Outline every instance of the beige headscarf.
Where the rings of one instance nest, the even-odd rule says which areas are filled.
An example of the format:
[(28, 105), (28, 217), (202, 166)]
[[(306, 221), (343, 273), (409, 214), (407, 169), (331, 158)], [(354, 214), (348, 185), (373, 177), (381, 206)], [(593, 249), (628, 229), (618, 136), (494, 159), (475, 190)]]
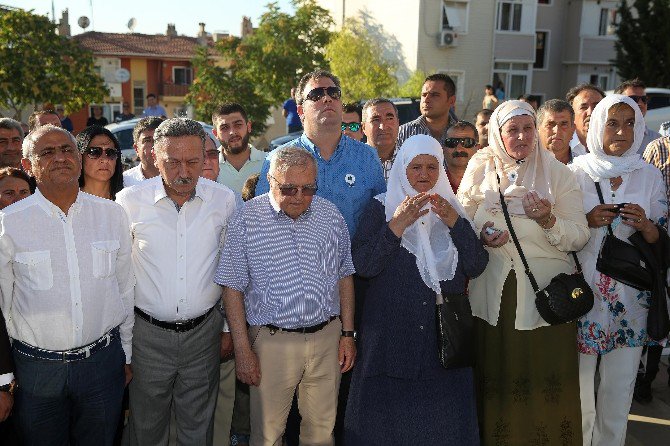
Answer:
[[(470, 160), (459, 188), (459, 198), (466, 194), (473, 200), (483, 204), (488, 211), (494, 213), (501, 211), (500, 198), (498, 190), (502, 191), (510, 213), (517, 216), (526, 217), (521, 200), (528, 191), (535, 191), (543, 198), (547, 198), (553, 205), (554, 199), (551, 189), (549, 164), (554, 157), (552, 153), (540, 147), (537, 131), (535, 131), (535, 147), (527, 157), (520, 162), (511, 157), (506, 151), (501, 137), (501, 128), (505, 122), (516, 116), (527, 115), (535, 119), (534, 109), (525, 102), (514, 100), (503, 103), (497, 107), (491, 116), (489, 126), (489, 146), (478, 151)], [(497, 176), (500, 180), (499, 187)]]

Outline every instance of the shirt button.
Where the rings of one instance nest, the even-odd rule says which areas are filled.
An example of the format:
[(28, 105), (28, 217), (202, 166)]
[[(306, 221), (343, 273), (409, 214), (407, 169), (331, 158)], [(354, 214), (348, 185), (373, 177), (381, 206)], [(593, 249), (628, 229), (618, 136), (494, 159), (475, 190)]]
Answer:
[(424, 306), (428, 305), (426, 304), (428, 303), (424, 301), (422, 304)]
[(185, 257), (182, 255), (181, 254), (180, 259), (183, 259)]
[(180, 277), (180, 280), (184, 280), (184, 278), (182, 277)]
[(180, 303), (182, 303), (186, 300), (182, 299), (181, 298)]
[(424, 328), (424, 327), (422, 324), (419, 328), (421, 329), (419, 330), (423, 330)]

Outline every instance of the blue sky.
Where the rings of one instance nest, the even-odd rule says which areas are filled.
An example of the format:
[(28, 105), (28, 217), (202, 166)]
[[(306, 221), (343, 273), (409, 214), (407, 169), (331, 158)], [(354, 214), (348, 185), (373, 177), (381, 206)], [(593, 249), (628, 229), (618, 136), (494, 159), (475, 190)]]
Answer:
[[(205, 22), (207, 32), (227, 32), (239, 36), (242, 16), (252, 17), (252, 23), (257, 26), (259, 17), (265, 10), (269, 0), (190, 0), (183, 2), (168, 0), (52, 0), (0, 0), (0, 4), (18, 7), (51, 17), (52, 3), (54, 7), (56, 18), (60, 19), (63, 9), (69, 8), (69, 23), (73, 35), (85, 32), (77, 23), (79, 17), (86, 16), (92, 21), (86, 31), (119, 32), (128, 32), (127, 24), (131, 18), (137, 19), (134, 32), (149, 34), (165, 33), (168, 23), (174, 23), (179, 34), (194, 36), (198, 33), (198, 22)], [(282, 10), (289, 12), (293, 10), (290, 0), (276, 0)]]

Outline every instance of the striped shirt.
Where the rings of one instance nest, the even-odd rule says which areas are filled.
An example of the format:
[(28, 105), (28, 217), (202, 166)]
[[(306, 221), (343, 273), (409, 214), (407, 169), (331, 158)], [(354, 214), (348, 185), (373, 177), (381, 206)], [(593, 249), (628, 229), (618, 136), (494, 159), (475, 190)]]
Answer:
[(662, 137), (650, 142), (642, 156), (645, 161), (659, 168), (662, 174), (664, 182), (666, 186), (666, 196), (669, 204), (670, 202), (670, 137)]
[(249, 325), (262, 325), (271, 324), (284, 328), (295, 328), (313, 326), (340, 314), (338, 280), (354, 274), (348, 229), (342, 216), (335, 206), (326, 199), (315, 196), (308, 210), (295, 220), (284, 214), (268, 193), (247, 201), (229, 224), (226, 241), (215, 276), (215, 282), (243, 293), (247, 319)]
[[(413, 121), (410, 121), (400, 126), (397, 141), (397, 147), (401, 147), (405, 140), (411, 136), (421, 134), (433, 136), (426, 122), (425, 116), (421, 116)], [(457, 122), (450, 113), (449, 123), (438, 140), (443, 147), (445, 140), (447, 137), (447, 129)]]

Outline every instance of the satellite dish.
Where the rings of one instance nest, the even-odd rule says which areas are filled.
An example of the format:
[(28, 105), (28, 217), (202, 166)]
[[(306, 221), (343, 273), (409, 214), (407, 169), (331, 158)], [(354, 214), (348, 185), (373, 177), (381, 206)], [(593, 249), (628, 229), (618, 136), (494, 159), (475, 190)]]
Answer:
[(78, 24), (82, 29), (86, 29), (90, 24), (90, 22), (89, 18), (85, 16), (81, 16), (78, 20)]
[(127, 26), (127, 27), (131, 33), (133, 32), (137, 24), (137, 20), (136, 18), (132, 18), (128, 21)]

